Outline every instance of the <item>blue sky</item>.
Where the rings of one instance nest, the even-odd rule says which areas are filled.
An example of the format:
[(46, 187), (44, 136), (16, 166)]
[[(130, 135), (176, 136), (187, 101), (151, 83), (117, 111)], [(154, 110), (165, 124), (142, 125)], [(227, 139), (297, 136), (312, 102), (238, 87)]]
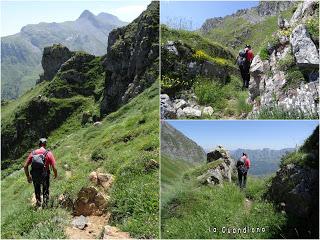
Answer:
[(106, 12), (115, 15), (120, 19), (127, 22), (130, 22), (140, 15), (141, 12), (146, 9), (147, 6), (152, 0), (126, 0), (128, 1), (120, 0), (96, 1), (87, 1), (83, 0), (69, 1), (48, 1), (44, 0), (40, 1), (1, 1), (1, 36), (11, 35), (19, 32), (22, 27), (28, 24), (35, 24), (41, 22), (60, 22), (74, 20), (78, 18), (83, 11), (87, 9), (96, 15), (102, 12)]
[(242, 121), (223, 121), (219, 120), (215, 121), (184, 121), (180, 120), (178, 121), (167, 121), (173, 126), (205, 149), (208, 150), (220, 145), (224, 146), (227, 150), (233, 150), (238, 148), (257, 149), (266, 148), (279, 149), (301, 145), (304, 141), (312, 132), (318, 124), (318, 121), (314, 121), (310, 120), (306, 121), (299, 121), (295, 120), (287, 121), (283, 120), (279, 121), (248, 121), (250, 120)]
[(165, 24), (169, 22), (176, 21), (182, 19), (192, 23), (192, 28), (187, 30), (194, 30), (199, 28), (203, 24), (206, 19), (216, 17), (222, 17), (226, 15), (230, 15), (240, 9), (249, 8), (258, 5), (258, 1), (162, 1), (160, 11), (160, 21)]

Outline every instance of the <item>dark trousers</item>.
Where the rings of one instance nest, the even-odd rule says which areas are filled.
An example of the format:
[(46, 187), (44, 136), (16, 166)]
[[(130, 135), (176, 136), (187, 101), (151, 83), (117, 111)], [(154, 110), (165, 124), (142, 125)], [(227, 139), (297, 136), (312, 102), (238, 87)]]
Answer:
[(247, 172), (243, 173), (240, 171), (238, 171), (238, 180), (240, 188), (245, 188), (246, 186), (247, 176)]
[(244, 66), (239, 66), (241, 75), (243, 82), (243, 88), (247, 88), (249, 87), (250, 75), (249, 71), (250, 67), (250, 65), (246, 65)]
[(35, 193), (36, 199), (38, 203), (41, 203), (41, 189), (42, 187), (43, 201), (46, 204), (48, 202), (49, 198), (49, 192), (50, 178), (50, 174), (46, 174), (46, 176), (42, 178), (40, 177), (33, 177), (33, 182)]

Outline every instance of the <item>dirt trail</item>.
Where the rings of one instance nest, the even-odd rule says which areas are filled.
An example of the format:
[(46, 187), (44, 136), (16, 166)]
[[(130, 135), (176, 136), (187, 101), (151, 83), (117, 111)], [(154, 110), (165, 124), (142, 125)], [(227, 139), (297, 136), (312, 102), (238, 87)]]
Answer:
[(244, 204), (245, 210), (247, 213), (250, 212), (250, 211), (252, 207), (253, 201), (247, 198), (244, 199)]
[(123, 232), (117, 228), (106, 224), (108, 223), (110, 217), (110, 213), (109, 215), (97, 216), (89, 216), (87, 217), (88, 221), (87, 227), (86, 228), (82, 230), (72, 226), (67, 227), (65, 231), (68, 238), (71, 239), (129, 239), (130, 237), (129, 233)]

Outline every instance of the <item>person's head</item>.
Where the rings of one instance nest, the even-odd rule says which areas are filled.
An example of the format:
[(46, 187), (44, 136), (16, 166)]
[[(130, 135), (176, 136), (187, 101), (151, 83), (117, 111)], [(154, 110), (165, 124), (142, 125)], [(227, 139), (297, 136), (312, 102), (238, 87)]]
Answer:
[(45, 138), (40, 138), (39, 141), (39, 147), (46, 147), (47, 141), (47, 139)]
[(245, 153), (244, 152), (242, 156), (247, 157), (247, 154)]
[(244, 46), (246, 47), (244, 48), (251, 49), (251, 45), (246, 44), (248, 45)]

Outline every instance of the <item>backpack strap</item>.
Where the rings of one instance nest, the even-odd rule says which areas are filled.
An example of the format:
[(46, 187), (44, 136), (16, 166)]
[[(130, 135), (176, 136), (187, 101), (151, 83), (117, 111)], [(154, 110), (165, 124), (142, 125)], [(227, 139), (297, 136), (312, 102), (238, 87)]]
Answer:
[(35, 150), (32, 150), (31, 154), (32, 152), (32, 156), (36, 155)]
[(50, 150), (46, 150), (44, 154), (43, 153), (44, 157), (46, 157)]

